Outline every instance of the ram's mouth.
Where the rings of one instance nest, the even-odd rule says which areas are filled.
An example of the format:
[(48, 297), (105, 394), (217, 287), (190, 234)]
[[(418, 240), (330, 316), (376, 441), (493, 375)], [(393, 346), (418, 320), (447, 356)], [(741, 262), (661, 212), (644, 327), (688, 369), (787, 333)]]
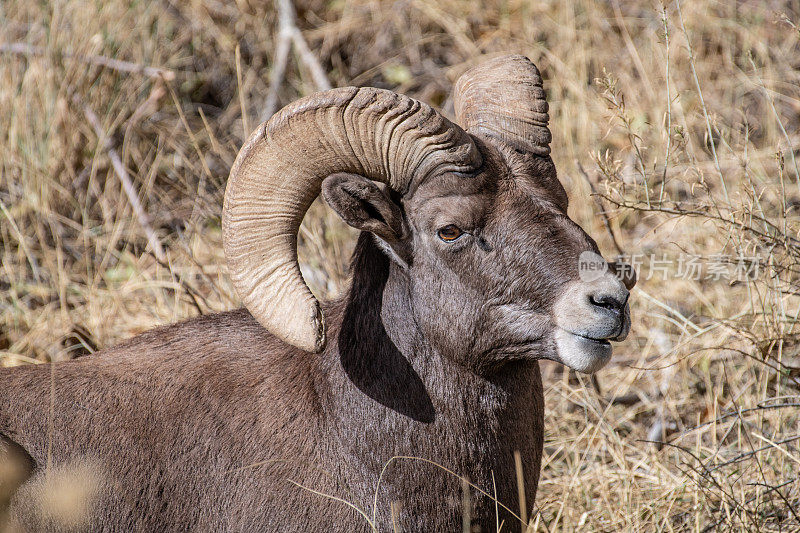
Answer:
[(563, 332), (575, 337), (580, 341), (584, 341), (605, 346), (610, 346), (612, 341), (616, 341), (617, 335), (613, 335), (601, 337), (595, 337), (587, 335), (582, 334), (562, 327), (556, 326), (558, 330), (560, 330)]
[(594, 343), (605, 346), (611, 347), (610, 338), (595, 338), (587, 336), (582, 335), (567, 331), (575, 336), (586, 341)]
[(586, 336), (557, 327), (555, 331), (556, 350), (559, 361), (575, 370), (586, 373), (593, 373), (603, 367), (611, 358), (613, 349), (609, 338), (599, 338)]

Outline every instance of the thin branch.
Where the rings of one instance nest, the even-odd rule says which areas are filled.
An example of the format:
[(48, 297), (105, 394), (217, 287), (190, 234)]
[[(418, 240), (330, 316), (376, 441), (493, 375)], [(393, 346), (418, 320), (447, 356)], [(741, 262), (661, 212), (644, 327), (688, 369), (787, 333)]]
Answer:
[(318, 91), (330, 90), (332, 86), (322, 66), (311, 50), (296, 23), (296, 12), (291, 0), (275, 0), (278, 13), (278, 25), (276, 50), (274, 58), (269, 90), (263, 111), (260, 117), (262, 122), (267, 120), (277, 111), (278, 91), (284, 78), (292, 43), (298, 53), (300, 61), (308, 70)]
[[(696, 474), (698, 475), (698, 479), (693, 479), (694, 483), (702, 490), (703, 488), (700, 484), (700, 478), (704, 479), (712, 484), (719, 492), (723, 496), (728, 499), (729, 503), (733, 505), (735, 509), (740, 509), (744, 512), (744, 516), (748, 518), (751, 522), (755, 522), (754, 519), (742, 503), (737, 500), (732, 492), (727, 491), (714, 476), (712, 471), (710, 471), (699, 457), (689, 449), (670, 442), (662, 442), (661, 444), (678, 450), (690, 456), (698, 464), (699, 469), (687, 462), (683, 463)], [(652, 441), (641, 439), (636, 442), (642, 442), (656, 444)]]
[(278, 35), (275, 56), (271, 73), (270, 88), (266, 100), (264, 108), (260, 117), (261, 123), (267, 120), (277, 111), (278, 97), (278, 91), (283, 81), (288, 62), (288, 58), (291, 47), (291, 34), (281, 30), (278, 31)]
[(241, 59), (240, 46), (237, 44), (235, 51), (235, 61), (237, 80), (237, 87), (241, 112), (244, 137), (246, 139), (250, 135), (251, 131), (249, 125), (248, 115), (246, 109), (242, 80)]
[[(174, 71), (167, 69), (142, 65), (130, 62), (97, 55), (84, 55), (67, 52), (59, 52), (60, 56), (64, 58), (68, 58), (126, 73), (140, 73), (149, 77), (158, 78), (162, 77), (168, 81), (174, 80), (176, 76)], [(24, 43), (17, 42), (15, 43), (4, 43), (0, 44), (0, 52), (33, 56), (35, 55), (44, 56), (48, 54), (45, 48)]]
[(711, 467), (704, 466), (708, 472), (713, 472), (727, 466), (743, 461), (752, 457), (763, 451), (775, 448), (778, 448), (778, 445), (800, 440), (800, 435), (795, 435), (775, 442), (769, 441), (768, 445), (759, 448), (755, 448), (748, 452), (741, 453), (731, 459), (717, 464)]
[[(703, 217), (708, 219), (730, 224), (750, 233), (766, 242), (781, 247), (793, 256), (800, 253), (800, 250), (795, 250), (800, 244), (800, 240), (786, 235), (773, 236), (758, 230), (742, 222), (733, 219), (729, 220), (720, 215), (711, 213), (706, 211), (676, 209), (657, 206), (649, 206), (635, 204), (615, 199), (606, 195), (601, 196), (615, 207), (635, 210), (645, 212), (662, 213), (684, 217)], [(751, 213), (749, 216), (754, 219), (764, 222), (779, 231), (780, 229), (769, 221)], [(784, 242), (780, 240), (780, 237), (784, 238)]]
[[(332, 87), (324, 70), (314, 54), (313, 54), (299, 29), (295, 28), (293, 36), (293, 41), (302, 61), (309, 70), (316, 86), (318, 91), (330, 90)], [(281, 0), (287, 3), (288, 0)]]
[(595, 186), (582, 164), (578, 163), (578, 168), (580, 172), (589, 186), (594, 200), (602, 217), (605, 227), (619, 256), (625, 255), (624, 254), (623, 250), (619, 244), (613, 231), (608, 214), (601, 201), (602, 195), (599, 194)]
[(170, 264), (166, 262), (158, 260), (154, 253), (153, 256), (161, 266), (168, 270), (174, 282), (181, 287), (190, 299), (192, 304), (201, 316), (205, 314), (197, 299), (198, 296), (205, 303), (206, 307), (211, 308), (207, 299), (193, 288), (174, 272)]
[(666, 66), (665, 81), (667, 100), (667, 134), (666, 151), (664, 163), (664, 167), (659, 198), (659, 204), (663, 201), (664, 190), (667, 179), (667, 171), (669, 163), (671, 144), (672, 116), (671, 104), (670, 83), (669, 58), (669, 34), (668, 19), (666, 9), (666, 4), (662, 4), (662, 17), (664, 27), (666, 59), (665, 60)]
[[(800, 522), (800, 518), (792, 505), (779, 489), (787, 485), (792, 484), (798, 481), (798, 478), (793, 478), (774, 486), (763, 483), (752, 483), (748, 485), (766, 487), (766, 494), (772, 491), (776, 492), (786, 505), (788, 509), (798, 522)], [(760, 495), (756, 495), (747, 500), (744, 505), (746, 505), (757, 499)]]
[(787, 143), (787, 150), (789, 153), (794, 166), (797, 187), (800, 188), (800, 169), (794, 154), (795, 150), (774, 104), (774, 101), (770, 93), (767, 89), (760, 75), (757, 74), (758, 70), (753, 59), (752, 52), (749, 52), (748, 57), (749, 61), (758, 80), (758, 85), (763, 91), (766, 99), (769, 104), (776, 121)]
[(709, 137), (708, 141), (710, 145), (715, 165), (722, 187), (726, 203), (730, 206), (730, 202), (727, 188), (716, 151), (716, 147), (714, 139), (709, 114), (705, 102), (696, 70), (695, 65), (694, 51), (687, 31), (685, 25), (679, 0), (676, 0), (676, 5), (681, 25), (687, 44), (689, 55), (689, 62), (693, 77), (694, 82), (696, 87), (707, 128), (707, 132)]
[(764, 405), (758, 405), (757, 407), (742, 409), (737, 409), (736, 411), (725, 413), (712, 420), (700, 424), (690, 428), (685, 429), (676, 439), (684, 437), (691, 432), (712, 424), (717, 424), (729, 418), (739, 416), (751, 412), (761, 411), (786, 408), (800, 408), (800, 403), (784, 403), (786, 404)]
[(140, 224), (144, 231), (153, 252), (159, 262), (166, 262), (166, 256), (156, 233), (150, 224), (149, 218), (142, 205), (137, 192), (119, 155), (115, 149), (109, 137), (105, 133), (97, 116), (92, 109), (81, 101), (76, 94), (72, 99), (76, 105), (81, 106), (85, 117), (94, 130), (103, 147), (107, 152), (115, 172), (122, 183), (123, 189)]

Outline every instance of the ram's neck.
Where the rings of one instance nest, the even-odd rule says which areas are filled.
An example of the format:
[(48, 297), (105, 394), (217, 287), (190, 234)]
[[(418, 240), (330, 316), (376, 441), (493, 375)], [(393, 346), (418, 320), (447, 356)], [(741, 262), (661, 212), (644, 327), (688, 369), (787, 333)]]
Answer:
[[(407, 282), (372, 241), (371, 236), (362, 234), (354, 254), (352, 289), (347, 299), (333, 312), (332, 347), (327, 351), (326, 370), (330, 395), (325, 402), (332, 431), (337, 437), (325, 452), (333, 462), (338, 458), (345, 467), (338, 473), (358, 500), (371, 501), (378, 475), (393, 456), (412, 456), (431, 461), (469, 478), (484, 489), (490, 489), (494, 472), (499, 495), (508, 493), (507, 487), (516, 487), (513, 452), (519, 449), (525, 458), (526, 480), (530, 492), (538, 476), (542, 423), (541, 381), (536, 361), (505, 366), (490, 377), (480, 377), (437, 353), (430, 346), (414, 322)], [(435, 466), (412, 459), (401, 459), (385, 472), (381, 492), (384, 498), (392, 498), (394, 494), (414, 494), (414, 488), (456, 492), (461, 483)]]

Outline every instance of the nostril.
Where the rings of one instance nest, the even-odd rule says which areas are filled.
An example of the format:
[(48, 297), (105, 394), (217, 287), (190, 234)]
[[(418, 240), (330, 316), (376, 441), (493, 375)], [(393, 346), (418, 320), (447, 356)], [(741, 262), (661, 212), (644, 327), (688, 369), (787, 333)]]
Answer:
[(589, 299), (591, 304), (600, 307), (619, 313), (625, 305), (625, 301), (617, 298), (616, 296), (607, 294), (601, 294), (599, 295), (590, 295)]

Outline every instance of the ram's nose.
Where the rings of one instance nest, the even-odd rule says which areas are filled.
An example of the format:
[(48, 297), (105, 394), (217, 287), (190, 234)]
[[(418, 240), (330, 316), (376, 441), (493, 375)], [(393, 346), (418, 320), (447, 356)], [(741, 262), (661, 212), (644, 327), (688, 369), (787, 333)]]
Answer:
[(607, 270), (589, 280), (576, 281), (567, 286), (564, 292), (554, 306), (554, 316), (556, 326), (577, 335), (594, 340), (623, 340), (628, 333), (629, 321), (628, 301), (630, 293), (622, 281), (611, 271)]
[(616, 286), (606, 287), (601, 290), (590, 290), (588, 295), (589, 303), (593, 306), (604, 311), (601, 312), (609, 312), (618, 316), (622, 315), (630, 293), (621, 283)]
[(608, 275), (605, 279), (601, 280), (597, 283), (586, 287), (588, 303), (587, 307), (596, 317), (596, 322), (594, 328), (594, 333), (610, 340), (623, 340), (627, 335), (630, 324), (629, 314), (627, 304), (630, 292), (619, 279), (612, 275)]

